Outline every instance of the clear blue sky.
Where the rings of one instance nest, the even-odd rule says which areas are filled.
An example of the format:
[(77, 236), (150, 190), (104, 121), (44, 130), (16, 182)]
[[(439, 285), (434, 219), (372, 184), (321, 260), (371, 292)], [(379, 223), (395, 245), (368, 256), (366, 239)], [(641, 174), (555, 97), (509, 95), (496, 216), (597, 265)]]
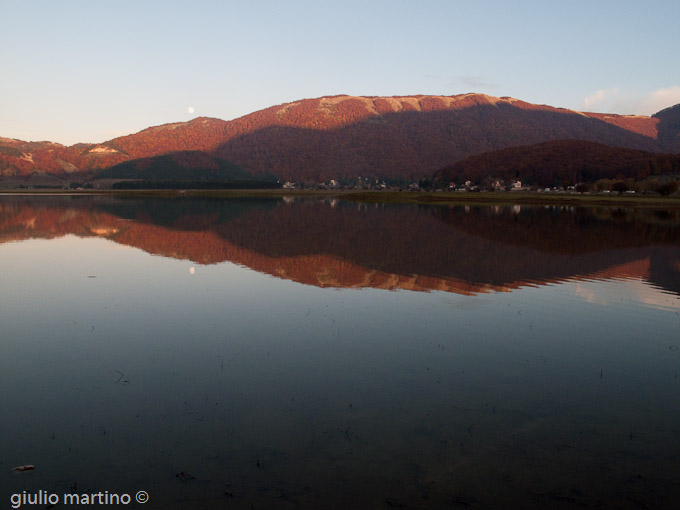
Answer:
[(100, 142), (154, 125), (206, 116), (229, 120), (266, 107), (298, 99), (338, 94), (365, 95), (455, 94), (477, 92), (566, 108), (627, 114), (650, 114), (680, 101), (680, 0), (554, 1), (491, 0), (459, 1), (412, 0), (372, 1), (202, 1), (101, 0), (71, 1), (0, 0), (0, 136), (30, 140), (49, 140), (63, 143)]

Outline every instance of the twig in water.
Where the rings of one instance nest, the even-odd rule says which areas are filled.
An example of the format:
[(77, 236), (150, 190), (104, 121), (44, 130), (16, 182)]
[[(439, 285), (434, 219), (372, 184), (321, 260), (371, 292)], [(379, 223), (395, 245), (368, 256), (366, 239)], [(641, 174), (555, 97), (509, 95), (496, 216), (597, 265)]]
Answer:
[(176, 474), (176, 477), (179, 478), (182, 483), (186, 483), (188, 481), (195, 480), (196, 478), (190, 474), (187, 473), (183, 471)]
[(34, 465), (23, 465), (12, 468), (14, 469), (11, 470), (16, 473), (24, 472), (28, 471), (32, 471), (36, 468), (35, 467)]

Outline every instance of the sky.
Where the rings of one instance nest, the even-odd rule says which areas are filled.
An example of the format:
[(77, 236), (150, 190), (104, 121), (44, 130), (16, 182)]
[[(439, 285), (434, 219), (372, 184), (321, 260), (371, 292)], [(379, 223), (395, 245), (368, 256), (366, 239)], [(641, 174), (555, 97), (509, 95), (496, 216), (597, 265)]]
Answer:
[(163, 123), (186, 121), (199, 116), (233, 119), (274, 105), (301, 99), (341, 94), (383, 96), (426, 94), (451, 95), (474, 92), (585, 111), (649, 115), (680, 102), (680, 0), (541, 0), (474, 0), (257, 1), (51, 0), (0, 0), (0, 136), (30, 141), (48, 140), (69, 145), (80, 142), (97, 143)]

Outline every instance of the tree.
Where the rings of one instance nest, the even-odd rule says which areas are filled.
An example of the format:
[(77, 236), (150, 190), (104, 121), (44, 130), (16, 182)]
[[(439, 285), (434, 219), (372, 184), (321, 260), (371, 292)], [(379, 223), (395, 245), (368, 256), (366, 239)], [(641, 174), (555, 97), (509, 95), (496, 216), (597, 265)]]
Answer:
[(600, 179), (596, 181), (594, 185), (595, 191), (600, 191), (611, 190), (612, 182), (610, 179)]
[(679, 186), (677, 181), (668, 181), (661, 184), (656, 187), (656, 191), (663, 196), (666, 196), (676, 192)]
[(626, 192), (629, 188), (626, 182), (621, 180), (616, 180), (612, 185), (612, 191), (618, 192), (620, 194)]

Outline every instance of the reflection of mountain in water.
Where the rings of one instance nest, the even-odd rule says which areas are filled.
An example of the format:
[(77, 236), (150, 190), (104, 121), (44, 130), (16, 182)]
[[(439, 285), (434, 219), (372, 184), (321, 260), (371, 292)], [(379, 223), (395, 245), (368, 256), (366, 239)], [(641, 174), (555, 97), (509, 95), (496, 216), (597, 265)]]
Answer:
[(68, 234), (104, 237), (148, 252), (207, 264), (229, 261), (272, 275), (318, 286), (396, 288), (474, 293), (577, 278), (640, 278), (680, 295), (680, 219), (676, 212), (641, 210), (493, 207), (418, 207), (304, 200), (287, 203), (283, 200), (228, 200), (183, 198), (165, 199), (125, 199), (110, 197), (56, 197), (3, 197), (0, 201), (0, 241), (56, 237)]

